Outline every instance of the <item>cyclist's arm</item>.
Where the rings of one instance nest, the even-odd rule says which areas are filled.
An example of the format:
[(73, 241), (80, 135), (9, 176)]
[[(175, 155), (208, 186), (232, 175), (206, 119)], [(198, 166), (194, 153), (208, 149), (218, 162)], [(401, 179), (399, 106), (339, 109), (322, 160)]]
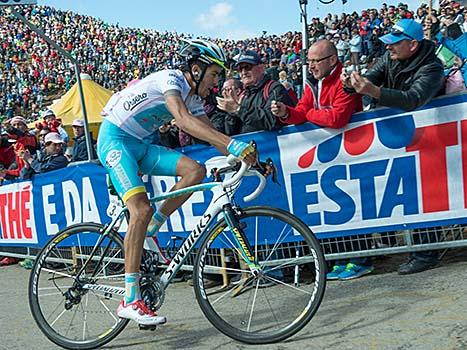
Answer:
[(178, 127), (192, 136), (202, 140), (208, 142), (224, 154), (228, 154), (227, 147), (231, 141), (230, 137), (219, 132), (210, 126), (210, 122), (208, 124), (204, 121), (191, 115), (180, 95), (171, 93), (169, 94), (165, 94), (165, 99), (167, 107), (169, 111), (175, 119)]

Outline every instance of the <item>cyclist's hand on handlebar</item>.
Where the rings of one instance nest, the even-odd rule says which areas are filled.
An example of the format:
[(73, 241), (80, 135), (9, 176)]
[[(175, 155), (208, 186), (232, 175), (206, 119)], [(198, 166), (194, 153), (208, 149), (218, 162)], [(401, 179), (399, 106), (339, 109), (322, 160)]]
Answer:
[(228, 152), (234, 156), (244, 161), (250, 165), (255, 165), (257, 161), (257, 157), (256, 150), (253, 144), (233, 139), (232, 139), (227, 148)]

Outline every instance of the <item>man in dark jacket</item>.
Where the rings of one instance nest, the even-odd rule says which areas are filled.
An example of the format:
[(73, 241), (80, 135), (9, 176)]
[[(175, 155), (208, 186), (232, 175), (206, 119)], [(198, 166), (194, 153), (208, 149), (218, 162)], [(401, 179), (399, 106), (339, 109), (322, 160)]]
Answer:
[(341, 79), (346, 87), (350, 88), (361, 94), (369, 96), (380, 106), (393, 107), (409, 111), (413, 110), (428, 103), (440, 91), (443, 86), (444, 79), (442, 62), (436, 57), (434, 44), (430, 41), (423, 39), (423, 30), (422, 25), (411, 19), (402, 19), (394, 25), (392, 32), (379, 38), (386, 45), (387, 51), (383, 57), (363, 76), (356, 72), (352, 72), (350, 76), (343, 72)]
[(21, 154), (23, 161), (24, 159), (25, 166), (21, 171), (20, 175), (22, 179), (30, 179), (33, 175), (63, 168), (67, 166), (68, 162), (67, 158), (63, 154), (62, 148), (64, 143), (59, 134), (54, 132), (50, 132), (44, 137), (45, 148), (36, 156), (32, 157), (28, 149)]
[[(379, 39), (386, 45), (387, 52), (363, 77), (353, 71), (350, 77), (343, 72), (341, 79), (346, 86), (353, 89), (357, 92), (372, 97), (381, 106), (394, 107), (409, 111), (413, 110), (428, 103), (443, 87), (443, 66), (440, 60), (436, 57), (434, 44), (424, 38), (422, 25), (411, 19), (402, 19), (394, 25), (392, 32)], [(435, 267), (439, 263), (437, 251), (424, 251), (410, 254), (408, 261), (399, 267), (399, 274), (409, 274), (423, 271)], [(413, 238), (415, 244), (435, 242), (439, 241), (435, 229), (428, 232), (419, 232), (415, 230)]]
[(290, 97), (284, 87), (279, 82), (273, 81), (265, 74), (265, 69), (260, 57), (255, 51), (248, 50), (240, 54), (236, 64), (236, 68), (240, 74), (240, 77), (244, 87), (244, 93), (238, 98), (229, 93), (222, 97), (217, 97), (218, 108), (231, 114), (231, 116), (239, 119), (238, 128), (233, 134), (238, 134), (262, 130), (273, 130), (284, 126), (274, 114), (270, 111), (272, 100), (280, 101), (289, 106), (294, 105)]
[[(82, 161), (87, 161), (88, 157), (86, 139), (84, 131), (84, 121), (81, 119), (75, 119), (72, 124), (72, 128), (74, 136), (73, 141), (74, 139), (74, 145), (73, 143), (71, 162)], [(94, 146), (91, 151), (93, 155), (93, 159), (97, 159), (97, 155)], [(93, 147), (97, 141), (92, 140)]]

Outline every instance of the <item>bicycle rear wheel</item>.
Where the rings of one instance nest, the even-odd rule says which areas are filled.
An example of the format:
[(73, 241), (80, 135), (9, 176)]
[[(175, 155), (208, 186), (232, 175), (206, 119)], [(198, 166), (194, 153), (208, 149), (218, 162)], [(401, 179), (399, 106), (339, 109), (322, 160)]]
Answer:
[(29, 303), (32, 314), (41, 331), (54, 343), (67, 349), (92, 349), (102, 346), (118, 335), (129, 321), (118, 318), (116, 310), (124, 292), (124, 284), (123, 241), (117, 232), (112, 231), (107, 235), (103, 236), (104, 226), (99, 224), (85, 223), (68, 227), (60, 232), (49, 241), (36, 258), (29, 281)]
[[(290, 213), (280, 209), (269, 207), (251, 207), (242, 211), (236, 218), (242, 231), (256, 263), (253, 268), (242, 254), (239, 245), (238, 234), (231, 231), (224, 218), (214, 225), (202, 240), (194, 268), (194, 286), (197, 299), (204, 314), (217, 329), (233, 339), (250, 344), (264, 344), (277, 342), (292, 336), (306, 325), (317, 311), (324, 294), (326, 280), (325, 275), (325, 261), (319, 243), (309, 228), (300, 220)], [(228, 274), (234, 282), (214, 292), (205, 288), (204, 281), (214, 273)], [(222, 262), (220, 256), (230, 257)]]

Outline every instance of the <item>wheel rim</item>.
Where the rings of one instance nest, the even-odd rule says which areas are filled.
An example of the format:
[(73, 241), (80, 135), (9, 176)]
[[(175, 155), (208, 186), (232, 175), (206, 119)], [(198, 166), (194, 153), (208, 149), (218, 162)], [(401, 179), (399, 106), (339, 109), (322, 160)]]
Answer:
[[(322, 298), (325, 283), (322, 257), (317, 242), (312, 240), (307, 232), (302, 237), (299, 232), (308, 229), (299, 221), (295, 221), (281, 211), (258, 210), (249, 212), (240, 219), (258, 265), (256, 273), (247, 265), (237, 250), (234, 235), (222, 222), (213, 229), (211, 236), (201, 248), (199, 258), (199, 267), (195, 276), (198, 296), (201, 301), (203, 311), (216, 327), (228, 335), (240, 340), (254, 343), (277, 341), (293, 334), (304, 326), (316, 311)], [(240, 282), (208, 290), (205, 286), (209, 272), (226, 273), (231, 277), (240, 274)], [(221, 268), (210, 265), (209, 257), (216, 249), (221, 255), (234, 257), (239, 263), (228, 263)]]
[[(30, 292), (31, 298), (31, 308), (38, 325), (51, 340), (63, 346), (80, 345), (84, 349), (88, 345), (101, 344), (108, 339), (111, 334), (117, 334), (125, 326), (127, 322), (118, 318), (116, 310), (121, 298), (121, 289), (124, 289), (123, 248), (122, 242), (113, 235), (108, 236), (97, 246), (98, 240), (101, 235), (98, 227), (91, 226), (84, 228), (78, 227), (58, 235), (47, 245), (38, 257), (31, 276)], [(97, 253), (78, 279), (76, 274), (89, 259), (90, 252), (97, 247)], [(113, 293), (101, 286), (114, 288)], [(103, 260), (98, 259), (104, 254)]]

